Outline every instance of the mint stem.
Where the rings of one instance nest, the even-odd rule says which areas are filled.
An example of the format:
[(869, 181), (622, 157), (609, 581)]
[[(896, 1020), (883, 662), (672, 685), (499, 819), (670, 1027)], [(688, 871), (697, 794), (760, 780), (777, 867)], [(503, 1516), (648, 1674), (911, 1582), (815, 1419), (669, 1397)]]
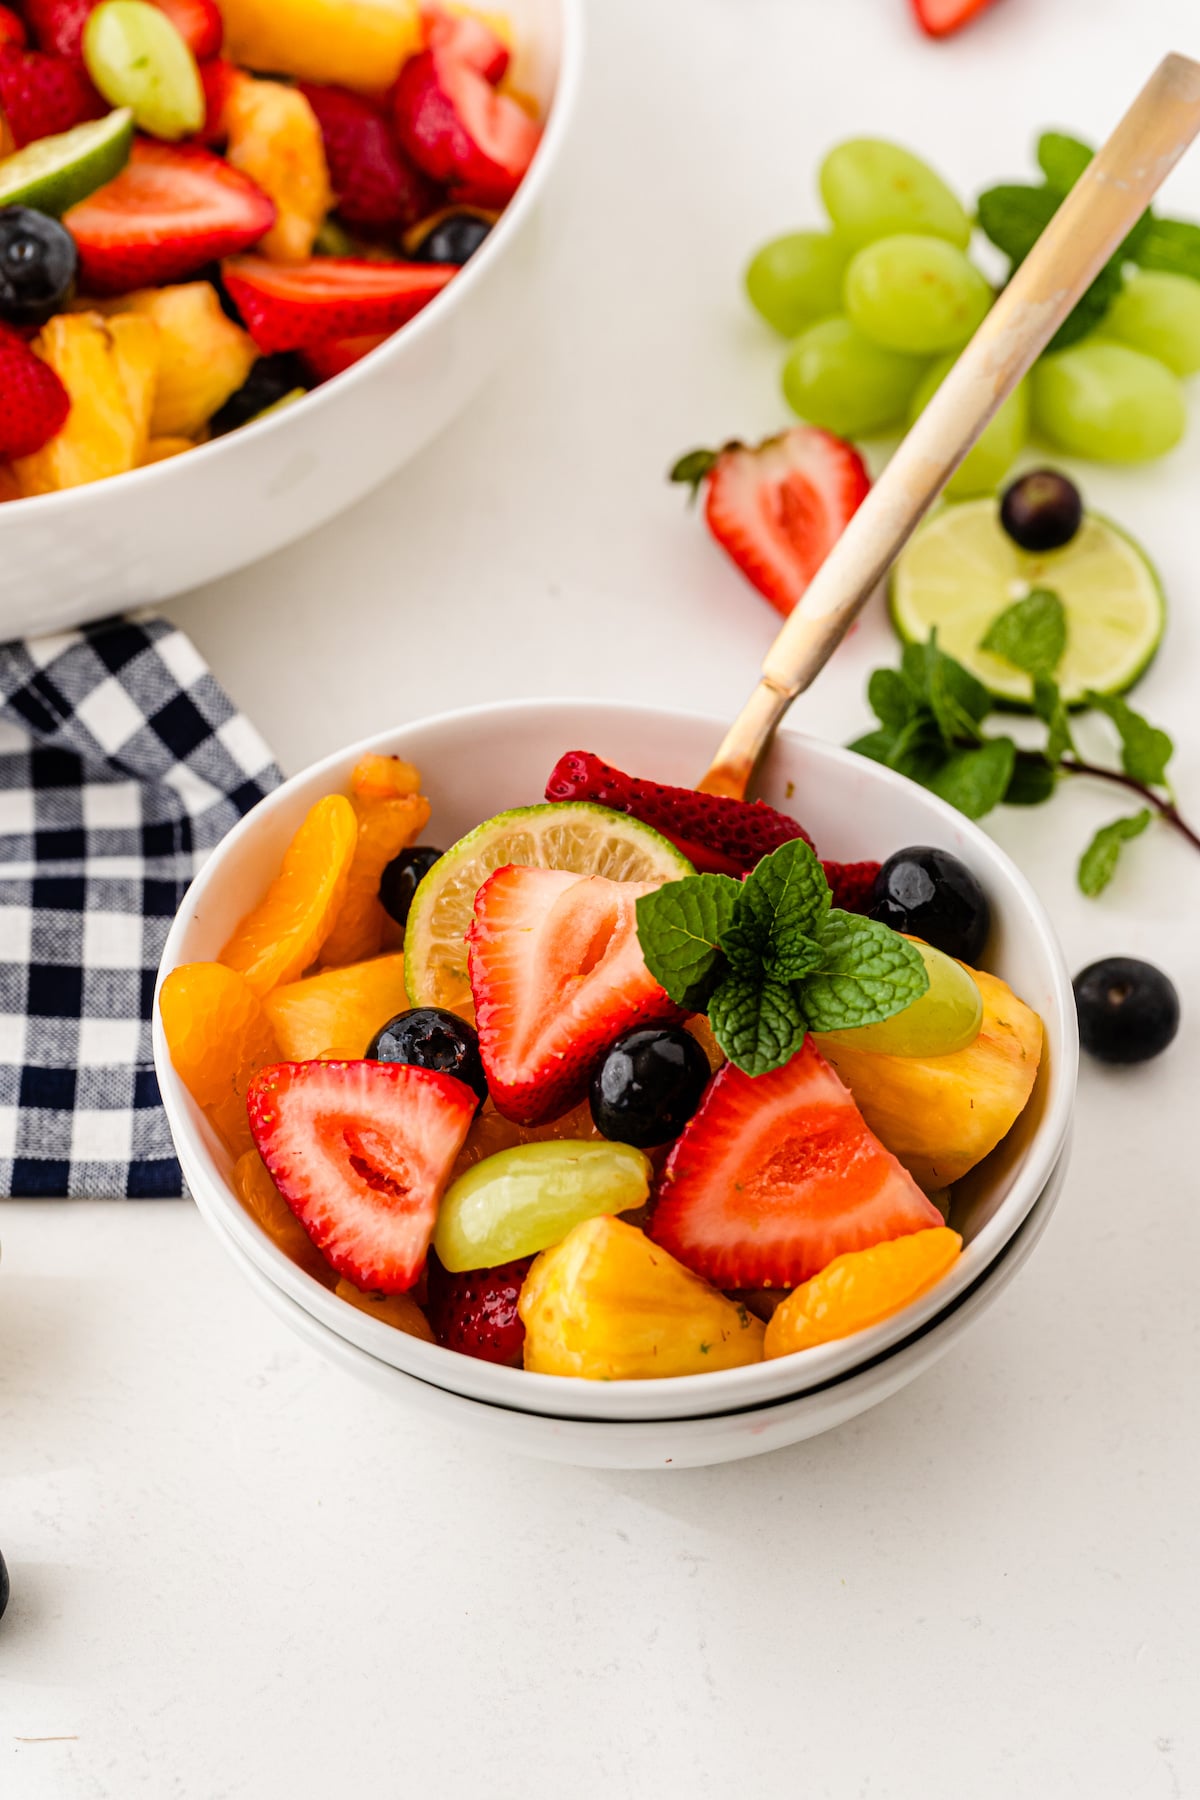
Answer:
[[(1136, 795), (1188, 841), (1196, 850), (1200, 852), (1200, 836), (1184, 819), (1173, 800), (1162, 797), (1149, 787), (1123, 772), (1090, 763), (1073, 756), (1063, 756), (1057, 765), (1064, 773), (1096, 779), (1120, 786)], [(1028, 761), (1045, 761), (1035, 752), (1019, 752), (1021, 759)]]

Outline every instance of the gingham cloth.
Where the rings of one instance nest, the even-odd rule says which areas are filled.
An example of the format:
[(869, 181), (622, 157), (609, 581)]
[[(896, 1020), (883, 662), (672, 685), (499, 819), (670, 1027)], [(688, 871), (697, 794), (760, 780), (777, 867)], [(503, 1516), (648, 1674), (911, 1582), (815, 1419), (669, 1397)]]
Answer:
[(186, 635), (162, 619), (115, 620), (78, 631), (0, 647), (0, 1195), (151, 1198), (184, 1193), (153, 1071), (150, 1020), (156, 970), (166, 934), (188, 883), (211, 848), (281, 777), (268, 748), (222, 690)]

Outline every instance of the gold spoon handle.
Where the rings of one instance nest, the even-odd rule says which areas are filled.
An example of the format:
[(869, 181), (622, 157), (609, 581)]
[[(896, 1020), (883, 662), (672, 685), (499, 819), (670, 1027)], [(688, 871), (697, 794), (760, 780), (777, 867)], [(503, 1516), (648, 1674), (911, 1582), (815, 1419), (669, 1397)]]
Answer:
[(1200, 129), (1200, 64), (1178, 55), (1166, 56), (1042, 233), (844, 531), (766, 655), (760, 683), (722, 743), (699, 791), (742, 798), (760, 759), (788, 707), (822, 669), (947, 480), (1133, 226)]

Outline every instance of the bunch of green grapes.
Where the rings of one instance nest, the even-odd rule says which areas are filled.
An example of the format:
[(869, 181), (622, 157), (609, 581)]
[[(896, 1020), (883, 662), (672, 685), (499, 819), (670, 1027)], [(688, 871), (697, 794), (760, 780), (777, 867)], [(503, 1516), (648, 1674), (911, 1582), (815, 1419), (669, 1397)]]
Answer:
[[(832, 229), (791, 232), (762, 246), (745, 272), (749, 298), (768, 323), (793, 341), (783, 371), (783, 392), (796, 414), (845, 438), (873, 437), (904, 429), (921, 411), (992, 304), (994, 291), (967, 254), (974, 226), (965, 208), (940, 176), (911, 152), (882, 140), (859, 138), (834, 147), (820, 167), (819, 186)], [(1104, 460), (1131, 461), (1160, 455), (1180, 439), (1186, 418), (1179, 377), (1200, 368), (1200, 284), (1185, 276), (1146, 271), (1131, 274), (1096, 334), (1044, 358), (1001, 408), (947, 488), (956, 497), (990, 492), (1001, 482), (1033, 428), (1061, 450)]]

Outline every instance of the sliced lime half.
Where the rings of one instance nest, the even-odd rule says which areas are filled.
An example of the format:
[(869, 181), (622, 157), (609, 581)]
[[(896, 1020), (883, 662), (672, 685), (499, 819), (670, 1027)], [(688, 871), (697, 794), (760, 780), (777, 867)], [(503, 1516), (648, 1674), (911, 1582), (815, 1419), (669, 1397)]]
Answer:
[(942, 648), (969, 669), (1000, 701), (1021, 708), (1029, 707), (1031, 678), (978, 646), (997, 615), (1038, 586), (1058, 594), (1067, 615), (1067, 643), (1056, 677), (1067, 704), (1078, 703), (1088, 689), (1116, 694), (1131, 688), (1153, 659), (1165, 628), (1165, 599), (1155, 570), (1138, 545), (1108, 520), (1089, 513), (1071, 543), (1059, 550), (1037, 555), (1021, 550), (1000, 527), (996, 499), (989, 497), (944, 507), (917, 532), (896, 563), (891, 579), (890, 602), (895, 629), (906, 643), (926, 641), (935, 629)]
[(491, 873), (509, 864), (559, 869), (625, 881), (671, 880), (693, 873), (693, 866), (664, 836), (637, 820), (590, 802), (541, 804), (508, 811), (479, 825), (446, 852), (425, 876), (414, 897), (405, 930), (405, 974), (409, 998), (414, 1006), (438, 1006), (473, 1016), (464, 936), (472, 921), (475, 895)]
[(64, 133), (42, 138), (0, 161), (0, 205), (21, 204), (56, 217), (117, 176), (129, 158), (133, 137), (133, 113), (122, 107), (97, 120), (81, 124)]

